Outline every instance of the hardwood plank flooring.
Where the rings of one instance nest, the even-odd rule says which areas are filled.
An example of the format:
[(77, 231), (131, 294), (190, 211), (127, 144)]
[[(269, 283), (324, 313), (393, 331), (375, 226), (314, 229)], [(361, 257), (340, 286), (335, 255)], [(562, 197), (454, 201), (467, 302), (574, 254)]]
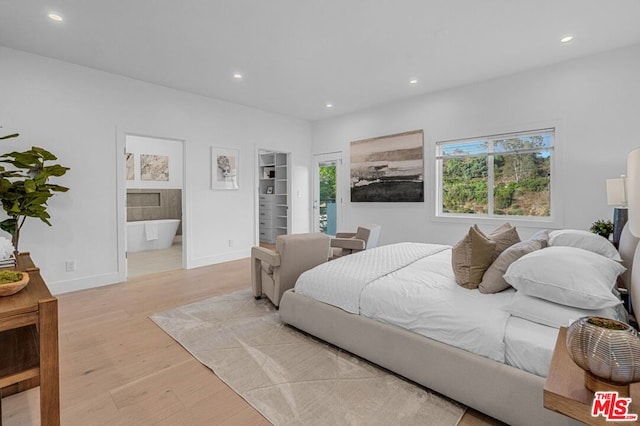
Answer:
[[(148, 425), (268, 425), (268, 421), (149, 319), (150, 314), (250, 286), (249, 258), (190, 270), (177, 270), (132, 278), (125, 283), (59, 295), (61, 421), (66, 426), (107, 425), (111, 426)], [(2, 399), (2, 425), (7, 426), (39, 425), (39, 393), (37, 388)], [(459, 425), (466, 426), (499, 425), (497, 421), (473, 410), (468, 410)]]
[(166, 249), (158, 250), (151, 250), (139, 252), (129, 252), (127, 262), (128, 266), (128, 277), (130, 278), (167, 271), (179, 269), (183, 269), (182, 252), (182, 244), (181, 239), (177, 239), (172, 246)]

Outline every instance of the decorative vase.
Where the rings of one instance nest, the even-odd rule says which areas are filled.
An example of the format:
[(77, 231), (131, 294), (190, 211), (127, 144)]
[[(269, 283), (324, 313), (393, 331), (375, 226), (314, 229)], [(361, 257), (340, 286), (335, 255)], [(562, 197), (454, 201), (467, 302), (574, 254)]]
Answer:
[(21, 272), (22, 275), (21, 280), (7, 283), (0, 283), (0, 297), (13, 295), (21, 290), (28, 284), (29, 280), (29, 275), (25, 272)]
[(629, 383), (640, 381), (640, 340), (635, 329), (626, 323), (601, 317), (588, 316), (579, 319), (572, 323), (567, 332), (566, 345), (569, 353), (574, 362), (585, 371), (585, 386), (592, 391), (618, 391), (621, 396), (629, 396)]

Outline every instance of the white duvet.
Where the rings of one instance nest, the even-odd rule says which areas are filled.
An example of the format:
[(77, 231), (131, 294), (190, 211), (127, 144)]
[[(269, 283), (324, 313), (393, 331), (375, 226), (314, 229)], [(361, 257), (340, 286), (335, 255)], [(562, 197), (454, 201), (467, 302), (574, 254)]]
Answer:
[(501, 308), (513, 298), (513, 290), (491, 295), (482, 294), (475, 290), (468, 290), (457, 285), (451, 267), (451, 246), (413, 243), (399, 243), (365, 251), (323, 264), (301, 275), (295, 287), (296, 292), (351, 312), (404, 328), (429, 338), (461, 348), (500, 362), (505, 362), (504, 335), (509, 314)]

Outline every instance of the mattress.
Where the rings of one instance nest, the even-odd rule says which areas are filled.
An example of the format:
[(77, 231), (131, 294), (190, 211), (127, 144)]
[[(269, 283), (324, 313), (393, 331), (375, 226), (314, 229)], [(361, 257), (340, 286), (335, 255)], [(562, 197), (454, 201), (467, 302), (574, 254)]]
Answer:
[(466, 289), (456, 284), (451, 268), (451, 250), (445, 250), (419, 260), (401, 269), (386, 275), (370, 283), (363, 291), (360, 298), (360, 314), (385, 323), (398, 326), (421, 335), (486, 357), (501, 362), (505, 362), (504, 333), (510, 314), (501, 309), (513, 299), (514, 291), (510, 290), (496, 294), (482, 294), (478, 291)]
[(511, 316), (508, 320), (504, 338), (505, 350), (505, 362), (509, 365), (542, 377), (546, 377), (554, 349), (559, 329), (539, 324), (520, 318)]

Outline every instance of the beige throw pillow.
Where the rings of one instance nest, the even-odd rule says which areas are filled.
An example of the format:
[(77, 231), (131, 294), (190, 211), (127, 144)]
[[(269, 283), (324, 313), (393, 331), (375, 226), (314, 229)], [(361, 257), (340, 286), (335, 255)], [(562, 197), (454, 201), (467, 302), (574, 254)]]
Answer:
[(478, 287), (481, 293), (496, 293), (504, 290), (510, 287), (510, 284), (505, 281), (503, 277), (510, 265), (517, 260), (527, 254), (545, 247), (547, 241), (539, 240), (526, 240), (513, 245), (502, 252), (486, 271)]
[(511, 226), (509, 223), (505, 223), (491, 232), (488, 236), (488, 238), (495, 242), (496, 246), (493, 260), (497, 259), (500, 254), (508, 248), (515, 244), (519, 243), (521, 241), (517, 232), (516, 228)]
[(494, 258), (496, 247), (496, 243), (485, 236), (475, 224), (469, 231), (467, 235), (452, 248), (452, 266), (455, 277), (458, 284), (466, 288), (473, 289), (477, 288), (485, 271), (491, 264)]

